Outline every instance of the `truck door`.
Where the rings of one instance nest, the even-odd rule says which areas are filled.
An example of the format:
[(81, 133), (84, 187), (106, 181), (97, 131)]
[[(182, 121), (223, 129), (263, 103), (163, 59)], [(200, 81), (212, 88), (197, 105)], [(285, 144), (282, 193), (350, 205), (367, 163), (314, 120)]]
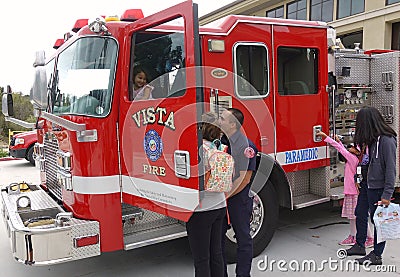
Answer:
[(315, 136), (316, 129), (320, 128), (328, 135), (328, 96), (326, 92), (327, 79), (326, 75), (327, 69), (327, 48), (326, 29), (306, 27), (282, 26), (273, 27), (274, 49), (275, 56), (274, 63), (275, 98), (277, 159), (286, 171), (297, 171), (324, 166), (328, 163), (325, 143)]
[[(122, 190), (122, 202), (140, 207), (186, 221), (199, 203), (199, 172), (198, 167), (199, 159), (198, 150), (202, 140), (198, 133), (197, 120), (201, 114), (202, 106), (197, 107), (196, 102), (201, 100), (201, 90), (198, 85), (195, 67), (199, 64), (200, 57), (198, 48), (200, 44), (198, 34), (197, 4), (187, 1), (137, 21), (126, 27), (125, 36), (130, 41), (123, 53), (126, 57), (126, 76), (122, 77), (122, 82), (128, 81), (127, 85), (121, 85), (121, 91), (126, 90), (121, 96), (120, 105), (119, 135)], [(142, 91), (136, 95), (151, 95), (148, 100), (146, 96), (137, 97), (134, 92), (134, 74), (139, 71), (145, 74), (150, 93)]]

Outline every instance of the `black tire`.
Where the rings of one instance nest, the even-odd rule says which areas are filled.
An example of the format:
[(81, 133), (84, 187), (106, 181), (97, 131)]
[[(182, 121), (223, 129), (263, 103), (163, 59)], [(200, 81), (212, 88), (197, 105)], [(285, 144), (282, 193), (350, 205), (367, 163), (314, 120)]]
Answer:
[[(251, 224), (252, 224), (253, 248), (253, 257), (255, 257), (262, 253), (271, 241), (277, 226), (279, 217), (279, 205), (278, 196), (275, 189), (270, 181), (267, 181), (266, 185), (262, 189), (254, 198), (253, 203), (253, 216)], [(236, 263), (236, 256), (237, 244), (232, 240), (233, 231), (231, 228), (227, 233), (225, 248), (227, 261), (229, 263)], [(256, 215), (257, 211), (264, 214), (259, 216)], [(254, 224), (260, 221), (260, 225)]]
[(29, 161), (34, 167), (35, 165), (35, 161), (33, 156), (34, 148), (32, 145), (27, 151), (27, 153), (25, 159)]

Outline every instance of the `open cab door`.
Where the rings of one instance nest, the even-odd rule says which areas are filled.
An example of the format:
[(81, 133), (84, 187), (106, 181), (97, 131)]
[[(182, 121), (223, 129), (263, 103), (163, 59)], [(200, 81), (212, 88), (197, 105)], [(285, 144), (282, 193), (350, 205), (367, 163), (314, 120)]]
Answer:
[[(147, 17), (138, 20), (126, 26), (125, 37), (131, 40), (123, 51), (125, 68), (129, 68), (122, 80), (121, 92), (119, 129), (122, 187), (122, 202), (182, 220), (187, 221), (199, 203), (199, 186), (202, 181), (199, 171), (199, 147), (203, 141), (198, 131), (197, 123), (202, 111), (202, 95), (197, 67), (200, 63), (197, 6), (191, 1), (187, 1)], [(137, 71), (144, 72), (151, 91), (149, 98), (137, 96), (141, 93), (134, 92), (134, 75)], [(128, 79), (128, 86), (124, 83)]]

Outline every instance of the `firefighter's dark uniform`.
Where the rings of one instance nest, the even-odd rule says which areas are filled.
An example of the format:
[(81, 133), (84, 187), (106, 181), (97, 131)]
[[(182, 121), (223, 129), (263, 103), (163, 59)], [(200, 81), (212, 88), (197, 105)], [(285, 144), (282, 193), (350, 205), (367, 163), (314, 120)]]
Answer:
[[(227, 201), (227, 206), (231, 225), (234, 231), (238, 246), (237, 251), (236, 276), (241, 276), (245, 277), (250, 276), (251, 265), (253, 254), (253, 245), (250, 233), (250, 222), (253, 202), (251, 197), (249, 196), (250, 184), (248, 184), (242, 191), (229, 198)], [(221, 138), (222, 143), (228, 145), (228, 152), (233, 156), (235, 163), (235, 168), (233, 180), (236, 180), (239, 176), (241, 171), (256, 171), (256, 159), (257, 149), (254, 144), (239, 131), (238, 131), (229, 138), (229, 141), (226, 136)], [(222, 247), (224, 255), (224, 260), (226, 265), (225, 244), (225, 234), (228, 228), (227, 219), (226, 217), (223, 225), (222, 236), (223, 234)], [(244, 153), (248, 152), (250, 146), (254, 151), (254, 156), (250, 158)]]

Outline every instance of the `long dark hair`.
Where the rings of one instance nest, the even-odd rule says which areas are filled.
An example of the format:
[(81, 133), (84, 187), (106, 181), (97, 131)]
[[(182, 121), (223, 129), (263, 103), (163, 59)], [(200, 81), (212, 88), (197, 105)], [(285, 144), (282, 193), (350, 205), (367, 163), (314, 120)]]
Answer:
[(373, 107), (365, 106), (358, 111), (356, 119), (356, 127), (354, 139), (354, 144), (362, 146), (369, 146), (376, 141), (379, 136), (383, 135), (396, 137), (397, 135), (395, 131), (385, 122), (383, 117), (377, 109)]

